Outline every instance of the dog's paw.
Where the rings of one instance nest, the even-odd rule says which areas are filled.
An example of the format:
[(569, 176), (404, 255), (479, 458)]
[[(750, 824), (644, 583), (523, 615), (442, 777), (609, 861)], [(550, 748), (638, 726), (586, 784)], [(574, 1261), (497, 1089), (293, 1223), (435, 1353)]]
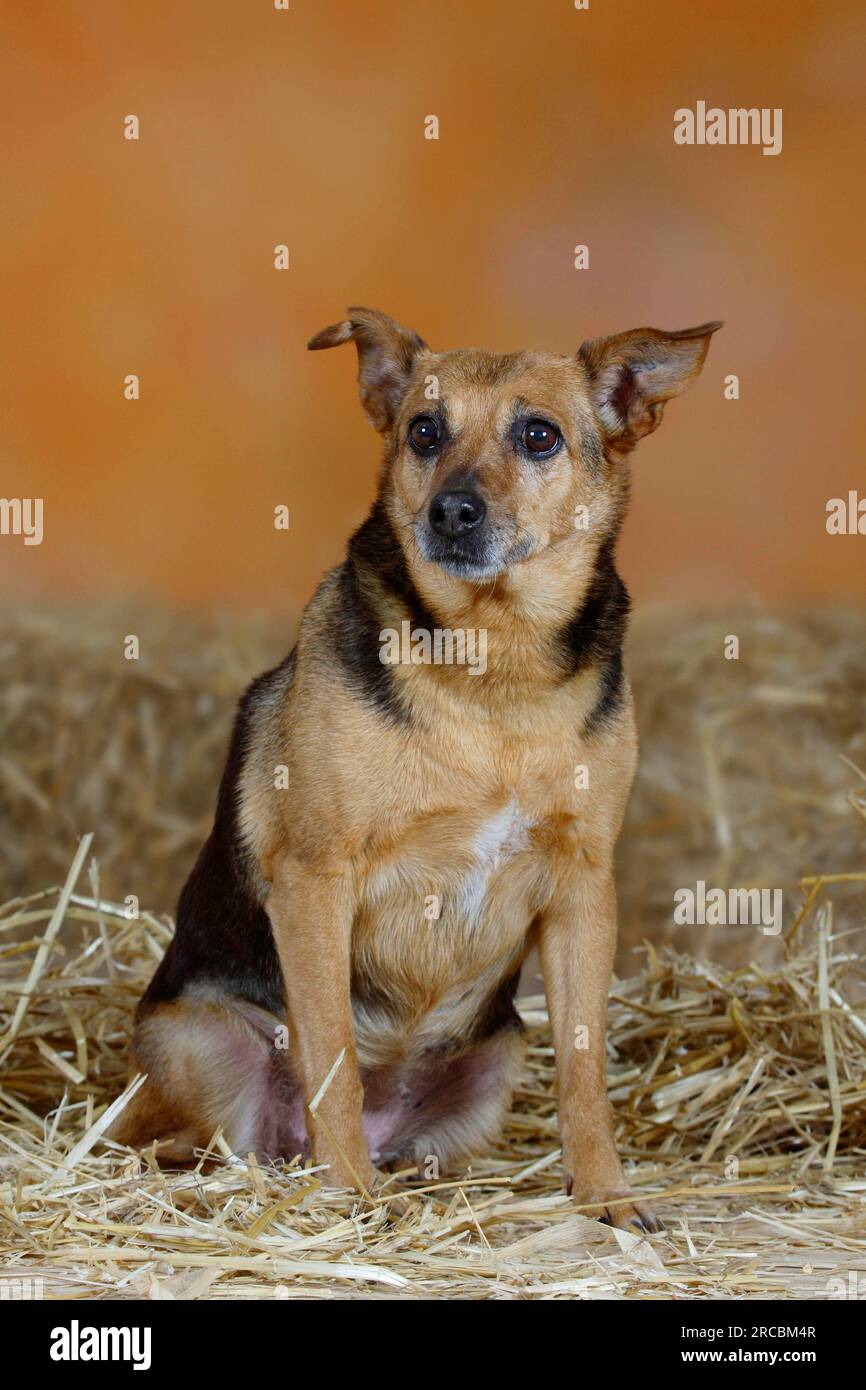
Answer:
[(373, 1202), (382, 1209), (386, 1215), (389, 1223), (396, 1225), (403, 1221), (412, 1214), (414, 1204), (410, 1195), (387, 1190), (380, 1190), (373, 1195)]
[(318, 1175), (325, 1188), (344, 1189), (369, 1197), (378, 1185), (380, 1174), (363, 1156), (358, 1155), (352, 1160), (347, 1159), (342, 1155), (316, 1154), (314, 1162), (323, 1166)]
[(398, 1225), (411, 1215), (417, 1208), (417, 1203), (411, 1192), (401, 1187), (387, 1171), (377, 1169), (375, 1179), (369, 1189), (369, 1199), (372, 1208), (377, 1209), (382, 1220), (388, 1225)]
[(570, 1195), (583, 1214), (610, 1226), (640, 1234), (657, 1234), (664, 1231), (664, 1225), (647, 1204), (637, 1201), (628, 1189), (605, 1192), (603, 1196), (598, 1190), (573, 1190)]
[(641, 1234), (658, 1234), (664, 1231), (664, 1225), (648, 1204), (633, 1202), (609, 1205), (606, 1209), (606, 1215), (600, 1218), (602, 1223)]

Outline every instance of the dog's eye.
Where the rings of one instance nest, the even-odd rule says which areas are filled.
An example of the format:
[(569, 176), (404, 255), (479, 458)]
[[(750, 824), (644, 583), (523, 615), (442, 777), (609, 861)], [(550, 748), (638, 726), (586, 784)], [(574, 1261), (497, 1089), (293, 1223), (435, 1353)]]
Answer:
[(436, 448), (440, 441), (440, 429), (436, 420), (430, 416), (416, 417), (410, 424), (408, 434), (410, 442), (415, 450), (424, 453), (429, 452)]
[(552, 425), (540, 419), (533, 419), (526, 424), (522, 432), (521, 439), (522, 444), (530, 453), (539, 454), (549, 454), (557, 447), (561, 440), (561, 436), (558, 430)]

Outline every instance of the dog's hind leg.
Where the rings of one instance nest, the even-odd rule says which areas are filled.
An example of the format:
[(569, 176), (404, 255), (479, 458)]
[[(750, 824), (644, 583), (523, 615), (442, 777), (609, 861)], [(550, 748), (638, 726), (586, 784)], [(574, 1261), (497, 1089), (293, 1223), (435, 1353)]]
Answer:
[(187, 1162), (208, 1145), (219, 1128), (232, 1151), (242, 1156), (253, 1151), (261, 1160), (307, 1154), (308, 1148), (301, 1097), (283, 1052), (276, 1047), (273, 1029), (278, 1023), (263, 1011), (215, 991), (213, 995), (202, 996), (189, 993), (171, 1002), (144, 1006), (139, 1012), (131, 1052), (130, 1077), (143, 1072), (148, 1077), (110, 1129), (106, 1138), (140, 1149), (157, 1140), (159, 1158)]
[(390, 1164), (416, 1163), (422, 1175), (436, 1175), (484, 1150), (499, 1134), (523, 1067), (524, 1049), (521, 1033), (511, 1028), (501, 1030), (483, 1042), (458, 1055), (426, 1056), (406, 1072), (394, 1067), (366, 1075), (364, 1122), (374, 1161)]

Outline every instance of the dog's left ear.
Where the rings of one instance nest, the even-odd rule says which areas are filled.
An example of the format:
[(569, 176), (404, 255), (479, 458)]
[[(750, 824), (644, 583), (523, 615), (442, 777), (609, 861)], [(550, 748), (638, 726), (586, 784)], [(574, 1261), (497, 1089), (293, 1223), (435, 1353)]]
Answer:
[(307, 345), (310, 351), (333, 347), (351, 340), (357, 346), (359, 366), (359, 388), (362, 405), (375, 428), (384, 434), (392, 425), (408, 382), (416, 356), (427, 348), (418, 334), (404, 328), (384, 313), (371, 309), (357, 307), (348, 309), (349, 319), (324, 329), (313, 337)]
[(596, 411), (607, 438), (615, 450), (626, 452), (660, 424), (665, 402), (683, 392), (698, 375), (705, 359), (712, 334), (723, 325), (719, 320), (676, 332), (644, 328), (587, 342), (579, 348), (578, 357), (586, 372)]

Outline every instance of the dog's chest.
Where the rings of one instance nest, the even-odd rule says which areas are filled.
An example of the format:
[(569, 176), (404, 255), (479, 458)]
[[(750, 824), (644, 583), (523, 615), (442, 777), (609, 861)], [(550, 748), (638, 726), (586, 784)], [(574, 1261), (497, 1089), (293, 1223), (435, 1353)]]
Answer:
[[(519, 724), (518, 716), (449, 728), (449, 738), (416, 742), (396, 766), (386, 796), (381, 796), (360, 860), (359, 904), (352, 937), (357, 1033), (366, 1053), (389, 1039), (394, 1048), (443, 1045), (472, 1035), (499, 992), (516, 973), (529, 947), (531, 927), (551, 897), (563, 851), (578, 843), (592, 816), (587, 793), (577, 793), (568, 774), (581, 746), (569, 727), (570, 708), (560, 718)], [(386, 781), (380, 766), (376, 784)]]
[(495, 992), (520, 967), (537, 901), (541, 858), (533, 842), (534, 820), (513, 796), (502, 804), (479, 813), (457, 808), (430, 818), (408, 832), (383, 861), (373, 867), (366, 880), (353, 936), (356, 1026), (360, 1053), (369, 1061), (384, 1061), (448, 1044), (470, 1035)]
[(371, 870), (365, 883), (365, 905), (374, 915), (377, 908), (395, 908), (398, 902), (412, 914), (413, 905), (422, 907), (425, 920), (458, 922), (468, 927), (478, 924), (490, 892), (515, 859), (532, 854), (532, 831), (536, 823), (513, 796), (501, 806), (479, 814), (457, 808), (430, 817), (408, 831)]
[(541, 860), (533, 839), (535, 822), (513, 795), (498, 806), (481, 811), (456, 808), (427, 819), (412, 828), (369, 873), (363, 888), (362, 903), (355, 931), (356, 951), (366, 970), (386, 992), (394, 979), (433, 997), (452, 986), (505, 970), (525, 937), (535, 908)]
[(452, 894), (448, 906), (451, 911), (471, 924), (477, 921), (483, 910), (489, 887), (499, 873), (516, 856), (530, 849), (530, 832), (534, 823), (513, 797), (503, 808), (482, 821), (473, 838), (469, 849), (470, 863), (463, 871), (456, 894)]

